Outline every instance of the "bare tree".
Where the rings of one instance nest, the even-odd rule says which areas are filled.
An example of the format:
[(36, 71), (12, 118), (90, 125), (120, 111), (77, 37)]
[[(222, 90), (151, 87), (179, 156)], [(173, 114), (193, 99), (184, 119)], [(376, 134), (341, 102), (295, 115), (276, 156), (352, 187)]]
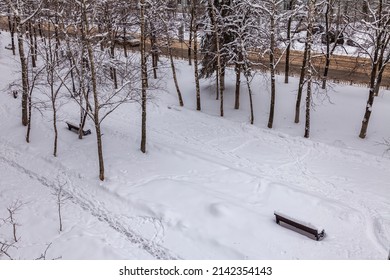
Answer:
[(45, 65), (41, 65), (43, 66), (32, 68), (29, 72), (28, 70), (30, 85), (29, 83), (28, 100), (28, 122), (26, 134), (26, 142), (30, 144), (30, 139), (32, 124), (32, 113), (34, 105), (33, 102), (33, 94), (39, 87), (43, 85), (42, 82), (42, 75), (44, 71), (45, 67)]
[(58, 186), (54, 193), (53, 194), (55, 197), (56, 198), (57, 210), (59, 221), (59, 231), (61, 232), (63, 231), (62, 212), (62, 207), (65, 203), (70, 197), (64, 192), (64, 187), (66, 186), (66, 182), (64, 183), (60, 183), (62, 182), (58, 181)]
[[(322, 38), (321, 41), (326, 44), (325, 61), (325, 66), (323, 75), (322, 80), (322, 89), (326, 89), (326, 85), (330, 67), (331, 58), (338, 45), (342, 45), (344, 42), (344, 37), (343, 33), (348, 25), (348, 21), (343, 22), (343, 18), (341, 14), (341, 0), (326, 0), (324, 3), (325, 15), (324, 13), (325, 21), (325, 34), (322, 34)], [(334, 11), (336, 8), (336, 4), (338, 4), (337, 11), (337, 17), (334, 16)], [(335, 28), (331, 27), (335, 24)]]
[(227, 59), (225, 56), (226, 52), (222, 55), (222, 48), (227, 42), (228, 35), (224, 29), (224, 22), (226, 17), (226, 13), (230, 10), (229, 1), (227, 0), (219, 1), (207, 0), (207, 26), (202, 41), (201, 49), (202, 55), (202, 60), (201, 77), (206, 78), (210, 78), (215, 72), (216, 82), (216, 100), (220, 99), (220, 116), (224, 116), (224, 98), (223, 94), (224, 90), (224, 78)]
[(19, 55), (21, 67), (22, 81), (22, 124), (27, 127), (28, 123), (28, 99), (29, 91), (28, 68), (27, 59), (25, 54), (24, 45), (25, 27), (26, 23), (37, 14), (40, 10), (42, 2), (40, 1), (37, 6), (36, 10), (28, 14), (25, 8), (26, 1), (19, 1), (5, 0), (10, 10), (13, 14), (15, 21), (16, 28), (17, 32), (18, 44)]
[[(184, 106), (183, 100), (177, 77), (175, 63), (174, 61), (172, 48), (173, 40), (172, 38), (176, 28), (174, 24), (175, 22), (170, 15), (169, 11), (169, 7), (166, 5), (166, 1), (156, 0), (149, 0), (148, 2), (149, 6), (148, 11), (148, 17), (154, 14), (154, 17), (148, 19), (148, 22), (154, 21), (153, 27), (160, 24), (162, 26), (164, 37), (166, 43), (165, 45), (168, 52), (174, 83), (178, 97), (179, 103), (180, 106)], [(156, 74), (154, 78), (157, 78)], [(152, 47), (153, 50), (153, 44)], [(152, 68), (155, 69), (155, 67)]]
[(367, 7), (368, 17), (372, 19), (372, 21), (363, 21), (362, 24), (366, 27), (365, 29), (361, 28), (360, 33), (368, 40), (360, 45), (361, 49), (367, 54), (371, 61), (371, 66), (369, 88), (369, 96), (365, 107), (365, 111), (359, 136), (363, 140), (366, 136), (369, 122), (372, 112), (375, 95), (380, 86), (382, 80), (382, 76), (386, 67), (390, 60), (390, 4), (382, 0), (370, 1), (365, 0), (364, 2)]
[(17, 235), (17, 228), (19, 225), (15, 217), (17, 215), (23, 204), (20, 200), (17, 200), (7, 207), (8, 217), (4, 219), (0, 219), (1, 222), (2, 220), (2, 225), (0, 222), (0, 227), (8, 224), (9, 225), (11, 226), (12, 236), (12, 240), (10, 240), (4, 239), (0, 237), (0, 256), (5, 255), (8, 259), (12, 260), (13, 258), (9, 250), (13, 248), (16, 248), (16, 244), (20, 239)]
[[(77, 95), (74, 99), (79, 105), (85, 117), (88, 116), (93, 122), (95, 128), (99, 166), (99, 179), (103, 181), (105, 177), (103, 145), (101, 125), (104, 120), (122, 104), (129, 102), (138, 101), (138, 90), (137, 83), (140, 79), (138, 74), (139, 70), (131, 57), (124, 58), (116, 54), (113, 60), (112, 53), (100, 49), (99, 42), (94, 41), (93, 29), (91, 25), (93, 20), (96, 20), (96, 8), (85, 0), (80, 2), (74, 2), (82, 17), (77, 19), (76, 23), (80, 28), (81, 36), (75, 37), (67, 35), (67, 48), (71, 57), (70, 62), (69, 69), (73, 68), (79, 78), (77, 82), (79, 83)], [(111, 75), (111, 71), (114, 63), (118, 77), (118, 88), (115, 89), (115, 85), (106, 82)], [(65, 82), (66, 76), (58, 75), (65, 87), (74, 97), (74, 92), (73, 85)]]
[(8, 208), (7, 206), (7, 210), (9, 214), (8, 218), (5, 220), (12, 226), (12, 230), (13, 240), (15, 243), (19, 241), (19, 239), (17, 236), (17, 226), (19, 225), (16, 220), (15, 217), (15, 216), (18, 212), (22, 206), (23, 204), (20, 200), (16, 200), (16, 201), (12, 203)]
[[(47, 28), (47, 35), (43, 38), (42, 43), (38, 43), (37, 49), (42, 58), (44, 62), (46, 75), (45, 80), (47, 83), (49, 90), (43, 89), (42, 91), (48, 96), (53, 115), (53, 119), (52, 120), (54, 133), (53, 150), (53, 154), (55, 158), (58, 152), (58, 130), (57, 126), (58, 116), (58, 110), (61, 104), (59, 104), (59, 100), (61, 97), (60, 93), (68, 77), (73, 71), (73, 67), (72, 65), (68, 67), (66, 59), (66, 56), (62, 56), (56, 55), (58, 51), (56, 39), (53, 35), (51, 31), (51, 25), (49, 24)], [(67, 51), (62, 48), (61, 53), (65, 53)]]
[(234, 109), (239, 109), (240, 90), (241, 80), (241, 73), (244, 74), (249, 96), (250, 116), (250, 123), (254, 124), (254, 114), (251, 83), (253, 78), (252, 67), (253, 62), (249, 59), (249, 53), (256, 47), (258, 48), (260, 28), (258, 27), (259, 23), (258, 20), (261, 10), (259, 5), (254, 1), (233, 1), (231, 8), (232, 11), (226, 19), (227, 24), (226, 28), (230, 31), (230, 40), (224, 47), (230, 55), (230, 60), (227, 62), (235, 65), (236, 80), (235, 99)]
[[(217, 92), (219, 88), (220, 104), (220, 116), (224, 116), (224, 98), (223, 94), (224, 90), (224, 86), (222, 80), (222, 78), (224, 70), (222, 69), (220, 43), (217, 18), (216, 9), (212, 0), (208, 0), (208, 3), (209, 13), (212, 25), (213, 30), (213, 34), (216, 48), (217, 66), (217, 73), (216, 71), (217, 79)], [(217, 95), (218, 97), (218, 92)]]

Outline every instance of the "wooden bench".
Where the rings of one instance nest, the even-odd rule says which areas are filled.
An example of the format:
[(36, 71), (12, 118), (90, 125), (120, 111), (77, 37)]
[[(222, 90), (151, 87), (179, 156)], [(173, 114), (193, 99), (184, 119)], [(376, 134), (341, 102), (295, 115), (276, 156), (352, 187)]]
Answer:
[[(69, 130), (73, 130), (74, 132), (78, 133), (80, 128), (79, 127), (79, 126), (69, 122), (66, 122), (67, 125)], [(85, 136), (91, 134), (91, 130), (89, 128), (88, 130), (83, 130), (82, 132), (84, 137)]]
[(302, 231), (309, 234), (313, 235), (314, 237), (317, 241), (321, 240), (325, 237), (325, 233), (324, 229), (319, 228), (309, 223), (302, 222), (288, 216), (282, 213), (275, 211), (274, 214), (276, 219), (276, 223), (280, 225), (280, 221), (295, 228), (299, 230), (298, 232)]

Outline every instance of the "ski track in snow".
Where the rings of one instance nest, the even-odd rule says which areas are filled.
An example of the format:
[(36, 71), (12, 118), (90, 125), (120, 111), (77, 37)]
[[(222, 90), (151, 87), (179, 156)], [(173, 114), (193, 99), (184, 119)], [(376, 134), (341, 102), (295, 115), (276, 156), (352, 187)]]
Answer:
[[(167, 249), (147, 239), (131, 230), (130, 228), (125, 226), (129, 222), (120, 218), (114, 214), (105, 207), (105, 203), (94, 199), (94, 197), (82, 191), (81, 184), (77, 184), (66, 174), (70, 174), (73, 171), (67, 170), (65, 166), (61, 166), (60, 171), (54, 170), (47, 163), (43, 165), (46, 167), (45, 171), (52, 174), (60, 174), (62, 180), (65, 179), (67, 183), (67, 187), (64, 191), (64, 194), (70, 198), (72, 202), (78, 205), (83, 209), (99, 219), (118, 232), (123, 235), (132, 243), (136, 245), (140, 248), (146, 251), (153, 257), (157, 259), (171, 260), (180, 259), (179, 257), (175, 255)], [(0, 141), (1, 146), (0, 153), (0, 161), (28, 176), (32, 179), (37, 181), (44, 186), (55, 191), (57, 183), (52, 181), (47, 177), (38, 174), (27, 167), (21, 165), (20, 153), (15, 150), (9, 142), (5, 146), (4, 141)], [(150, 217), (142, 217), (144, 221), (146, 220), (153, 223), (156, 221)], [(158, 237), (156, 233), (155, 239), (161, 241), (162, 237)], [(32, 162), (38, 160), (35, 158)], [(106, 196), (111, 194), (107, 193)]]

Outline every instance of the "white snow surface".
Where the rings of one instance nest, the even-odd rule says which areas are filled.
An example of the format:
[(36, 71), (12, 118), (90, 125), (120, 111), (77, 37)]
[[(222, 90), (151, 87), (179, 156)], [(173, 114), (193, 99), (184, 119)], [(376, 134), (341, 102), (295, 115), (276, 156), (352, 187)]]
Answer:
[[(71, 102), (61, 108), (59, 126), (59, 151), (57, 159), (52, 156), (53, 134), (50, 111), (33, 113), (31, 144), (25, 143), (25, 129), (21, 124), (21, 101), (11, 96), (6, 88), (7, 84), (19, 75), (17, 58), (4, 48), (10, 40), (3, 32), (0, 43), (1, 90), (0, 95), (0, 218), (7, 218), (7, 207), (17, 200), (24, 203), (16, 214), (18, 242), (8, 253), (16, 259), (35, 259), (51, 244), (46, 258), (79, 259), (386, 259), (390, 245), (390, 160), (385, 146), (378, 145), (390, 137), (390, 93), (383, 90), (375, 100), (366, 140), (358, 138), (369, 89), (349, 86), (333, 85), (326, 98), (318, 93), (312, 115), (311, 139), (304, 139), (304, 108), (302, 103), (300, 124), (293, 124), (297, 82), (294, 78), (286, 86), (278, 76), (275, 120), (273, 129), (266, 128), (269, 108), (269, 81), (258, 74), (253, 81), (255, 124), (249, 125), (247, 86), (242, 84), (241, 110), (234, 110), (234, 72), (229, 70), (226, 78), (225, 117), (218, 117), (219, 101), (215, 100), (213, 81), (201, 81), (202, 112), (195, 111), (195, 89), (192, 67), (185, 61), (177, 61), (179, 82), (184, 96), (185, 107), (179, 107), (169, 69), (161, 67), (159, 71), (168, 73), (165, 90), (156, 92), (148, 107), (147, 154), (139, 152), (141, 115), (138, 104), (124, 105), (106, 119), (102, 124), (106, 179), (103, 183), (98, 180), (96, 140), (92, 122), (86, 123), (93, 133), (81, 140), (66, 128), (65, 120), (77, 120), (79, 108)], [(274, 218), (275, 209), (301, 220), (321, 225), (327, 233), (326, 239), (318, 242), (276, 224)], [(64, 192), (69, 197), (62, 209), (64, 230), (59, 232), (56, 198), (53, 194), (60, 184), (64, 184)], [(12, 231), (9, 225), (0, 222), (0, 241), (12, 239)]]

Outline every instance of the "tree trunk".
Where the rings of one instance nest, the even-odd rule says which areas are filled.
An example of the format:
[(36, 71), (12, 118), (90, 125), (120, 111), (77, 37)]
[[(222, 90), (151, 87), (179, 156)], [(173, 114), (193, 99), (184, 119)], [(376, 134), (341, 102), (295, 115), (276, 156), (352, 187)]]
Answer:
[[(87, 40), (82, 43), (86, 43), (87, 50), (90, 69), (91, 74), (92, 90), (94, 102), (93, 120), (95, 125), (97, 145), (99, 164), (99, 179), (104, 182), (105, 176), (103, 152), (100, 123), (99, 112), (100, 106), (98, 96), (97, 81), (95, 65), (93, 50), (90, 42)], [(86, 30), (88, 33), (89, 27), (85, 0), (83, 2), (83, 18)]]
[[(83, 107), (83, 103), (85, 98), (86, 108), (87, 108), (89, 93), (89, 91), (87, 94), (86, 87), (86, 83), (85, 79), (87, 75), (86, 70), (86, 63), (85, 63), (83, 58), (85, 57), (85, 44), (84, 46), (86, 39), (85, 28), (81, 28), (81, 39), (83, 44), (81, 50), (81, 56), (82, 60), (81, 67), (81, 74), (79, 77), (79, 97), (80, 113), (79, 126), (78, 137), (80, 140), (83, 139), (83, 131), (82, 124), (85, 117), (86, 113)], [(76, 65), (76, 62), (72, 60), (72, 65)], [(68, 46), (68, 52), (72, 52), (69, 48), (69, 43)], [(74, 93), (76, 93), (75, 90)], [(70, 58), (73, 59), (75, 58)]]
[(300, 108), (302, 96), (303, 88), (305, 80), (306, 71), (307, 57), (307, 48), (308, 50), (307, 42), (306, 42), (303, 56), (303, 60), (301, 70), (299, 84), (298, 90), (296, 103), (295, 110), (295, 118), (294, 122), (297, 123), (299, 123), (300, 119)]
[(30, 43), (30, 53), (32, 65), (33, 68), (36, 68), (36, 57), (35, 53), (34, 44), (33, 32), (31, 22), (29, 22), (28, 25), (28, 31)]
[(253, 107), (252, 92), (250, 84), (249, 75), (248, 76), (247, 71), (244, 71), (247, 85), (248, 89), (249, 98), (250, 104), (250, 123), (253, 124), (254, 124), (254, 112)]
[[(150, 36), (151, 47), (152, 65), (153, 71), (153, 75), (154, 79), (155, 79), (159, 78), (157, 77), (158, 59), (158, 49), (156, 40), (156, 36), (154, 34)], [(170, 48), (170, 47), (171, 46), (167, 47)], [(169, 49), (168, 51), (170, 51)]]
[[(59, 33), (58, 27), (59, 21), (57, 13), (55, 16), (55, 21), (54, 30), (56, 42), (55, 47), (55, 55), (57, 63), (59, 63), (60, 59), (59, 60), (59, 55), (58, 51), (61, 44)], [(59, 10), (57, 6), (56, 8), (57, 12)], [(58, 5), (58, 2), (56, 2), (56, 5)]]
[(9, 8), (8, 11), (8, 24), (11, 37), (11, 46), (14, 57), (16, 54), (16, 50), (14, 37), (15, 29), (15, 21), (11, 19), (11, 13)]
[(312, 84), (312, 77), (310, 69), (308, 72), (307, 92), (306, 101), (306, 109), (305, 128), (305, 132), (304, 136), (305, 138), (309, 138), (310, 134), (310, 122), (311, 104), (312, 88), (311, 90)]
[(369, 95), (365, 109), (365, 112), (359, 136), (360, 138), (364, 139), (366, 136), (369, 122), (372, 111), (372, 107), (374, 102), (376, 83), (377, 71), (377, 65), (375, 65), (376, 57), (377, 59), (377, 54), (375, 54), (375, 58), (374, 62), (372, 66), (370, 77), (370, 86)]
[(58, 138), (57, 120), (57, 113), (56, 109), (55, 100), (52, 99), (53, 118), (54, 138), (54, 146), (53, 153), (54, 157), (57, 157)]
[(28, 121), (26, 137), (26, 142), (29, 143), (30, 143), (30, 136), (32, 120), (32, 104), (31, 91), (28, 95)]
[[(196, 108), (199, 112), (201, 110), (201, 106), (200, 87), (199, 79), (198, 60), (198, 53), (197, 38), (197, 34), (198, 28), (196, 23), (193, 27), (194, 36), (193, 34), (194, 48), (193, 54), (194, 56), (194, 73), (195, 77), (196, 93), (196, 97), (197, 103)], [(192, 15), (195, 19), (196, 22), (197, 16), (197, 9), (196, 0), (193, 0)]]
[[(118, 89), (117, 72), (115, 67), (111, 67), (112, 78), (113, 80), (115, 90), (116, 89)], [(114, 59), (115, 57), (115, 44), (116, 43), (112, 42), (111, 49), (111, 58)]]
[[(290, 62), (291, 44), (291, 29), (292, 21), (292, 17), (291, 15), (288, 19), (287, 26), (287, 41), (288, 43), (286, 51), (285, 66), (285, 83), (289, 83)], [(293, 1), (295, 0), (290, 0), (288, 9), (290, 10), (292, 9)]]
[(211, 19), (213, 28), (214, 38), (216, 47), (217, 57), (216, 85), (217, 91), (217, 101), (220, 96), (220, 116), (223, 117), (224, 115), (224, 109), (223, 90), (224, 92), (223, 86), (221, 81), (223, 74), (224, 76), (224, 71), (222, 68), (221, 62), (220, 45), (218, 33), (218, 29), (214, 5), (211, 0), (208, 0), (208, 4), (211, 11), (210, 16), (211, 14)]
[[(123, 44), (124, 57), (125, 55), (126, 59), (128, 56), (126, 44)], [(126, 36), (127, 31), (126, 33), (126, 27), (124, 27), (123, 30), (123, 36)]]
[(270, 110), (268, 124), (268, 128), (272, 128), (273, 126), (274, 115), (275, 107), (276, 92), (275, 71), (275, 58), (274, 54), (275, 50), (275, 16), (276, 8), (277, 7), (273, 6), (272, 15), (271, 13), (270, 20), (270, 26), (271, 30), (270, 39), (270, 50), (269, 59), (270, 63), (271, 85), (271, 93)]
[[(188, 47), (188, 59), (189, 65), (192, 65), (192, 45), (193, 37), (192, 37), (194, 33), (193, 31), (194, 27), (194, 10), (192, 6), (191, 11), (191, 13), (190, 17), (191, 17), (190, 21), (190, 25)], [(195, 25), (196, 23), (196, 18), (195, 20)], [(195, 1), (197, 0), (192, 0)]]
[(234, 109), (239, 109), (240, 101), (240, 93), (241, 75), (241, 65), (238, 63), (236, 63), (235, 66), (236, 79), (235, 94), (235, 104)]
[(176, 70), (172, 53), (171, 42), (171, 40), (169, 34), (168, 25), (167, 28), (167, 37), (168, 43), (167, 41), (168, 47), (168, 51), (170, 59), (171, 66), (173, 78), (179, 101), (180, 106), (184, 106), (182, 96), (178, 82), (176, 72)]
[(42, 27), (41, 21), (39, 18), (38, 25), (38, 32), (41, 39), (43, 41), (44, 39)]
[(38, 51), (37, 37), (37, 33), (36, 26), (35, 21), (32, 27), (34, 42), (34, 57), (36, 62), (38, 60), (37, 49)]
[[(330, 33), (329, 35), (330, 29), (330, 18), (329, 20), (330, 14), (330, 5), (329, 0), (326, 3), (325, 22), (325, 26), (326, 46), (326, 53), (325, 57), (326, 59), (324, 72), (323, 77), (322, 85), (322, 89), (326, 89), (326, 84), (329, 70), (330, 64), (331, 51), (330, 50)], [(335, 44), (337, 44), (337, 37), (336, 40)]]
[(309, 138), (310, 134), (310, 116), (311, 108), (312, 86), (312, 61), (311, 52), (313, 41), (313, 22), (314, 10), (315, 0), (309, 0), (308, 22), (307, 33), (306, 44), (307, 42), (307, 49), (305, 50), (307, 54), (307, 63), (308, 67), (307, 72), (307, 85), (306, 108), (306, 113), (305, 132), (304, 136), (305, 138)]
[(379, 94), (380, 86), (382, 82), (382, 78), (384, 70), (385, 70), (385, 66), (383, 64), (383, 51), (381, 51), (381, 54), (379, 58), (377, 68), (378, 66), (377, 75), (377, 81), (375, 87), (375, 96), (378, 96)]
[(18, 37), (18, 43), (19, 55), (21, 64), (22, 76), (22, 125), (27, 126), (29, 122), (28, 117), (28, 99), (29, 91), (28, 70), (27, 61), (25, 56), (24, 47), (24, 43), (23, 39), (24, 33), (24, 27), (21, 23), (21, 20), (19, 16), (15, 17), (16, 22)]
[(142, 90), (141, 88), (142, 96), (142, 113), (141, 136), (141, 151), (146, 154), (146, 113), (147, 91), (146, 93), (147, 87), (147, 72), (146, 65), (145, 42), (145, 0), (140, 0), (140, 14), (141, 36), (141, 60), (142, 82)]
[[(389, 61), (390, 54), (388, 54), (384, 62), (383, 58), (385, 50), (389, 43), (390, 39), (388, 36), (387, 39), (383, 39), (384, 33), (383, 33), (386, 27), (382, 20), (383, 12), (383, 1), (379, 1), (379, 5), (377, 9), (377, 15), (378, 17), (376, 26), (380, 32), (377, 31), (376, 36), (376, 42), (374, 46), (374, 53), (371, 64), (370, 83), (369, 98), (368, 96), (367, 104), (365, 108), (365, 112), (359, 137), (363, 139), (366, 137), (369, 122), (375, 97), (376, 91), (379, 91), (379, 87), (382, 79), (382, 75), (385, 65), (383, 64)], [(388, 24), (388, 21), (385, 23)]]

